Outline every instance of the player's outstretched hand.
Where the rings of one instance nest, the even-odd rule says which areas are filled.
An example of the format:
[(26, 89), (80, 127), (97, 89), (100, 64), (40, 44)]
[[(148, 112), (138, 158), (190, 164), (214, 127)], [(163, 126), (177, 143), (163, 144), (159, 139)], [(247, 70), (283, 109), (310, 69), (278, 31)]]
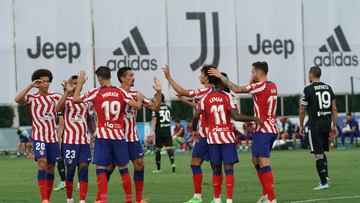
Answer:
[(170, 74), (169, 68), (166, 64), (162, 69), (163, 72), (167, 80), (168, 79), (171, 77)]
[(199, 140), (200, 135), (198, 131), (194, 131), (193, 130), (192, 135), (190, 139), (196, 142), (200, 141)]
[(160, 92), (162, 91), (162, 86), (160, 81), (159, 78), (155, 77), (153, 79), (154, 82), (153, 87), (155, 91)]
[(299, 131), (300, 135), (304, 136), (305, 132), (305, 130), (304, 126), (299, 126)]
[(35, 87), (38, 88), (43, 81), (44, 80), (38, 79), (35, 80), (31, 83), (31, 87)]
[(219, 78), (223, 76), (222, 75), (221, 73), (218, 69), (212, 68), (210, 68), (208, 72), (208, 73), (210, 76), (214, 76)]
[(329, 140), (332, 141), (334, 141), (338, 134), (337, 128), (335, 127), (333, 127), (330, 132), (329, 136)]
[(83, 71), (80, 71), (78, 78), (78, 83), (81, 85), (83, 85), (86, 81), (88, 79), (86, 75), (85, 71), (81, 70)]

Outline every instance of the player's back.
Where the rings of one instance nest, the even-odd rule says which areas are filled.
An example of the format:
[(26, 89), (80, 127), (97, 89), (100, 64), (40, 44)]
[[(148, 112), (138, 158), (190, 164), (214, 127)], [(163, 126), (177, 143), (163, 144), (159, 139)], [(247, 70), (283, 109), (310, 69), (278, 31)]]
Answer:
[(156, 127), (155, 131), (158, 133), (166, 135), (168, 134), (171, 135), (171, 130), (170, 125), (171, 127), (171, 108), (165, 104), (161, 104), (160, 109), (158, 112), (153, 111), (153, 117), (156, 117)]
[(322, 126), (326, 129), (330, 129), (332, 120), (332, 102), (335, 98), (334, 99), (334, 94), (330, 86), (322, 82), (315, 82), (304, 88), (304, 93), (306, 98), (307, 104), (307, 110), (309, 117), (309, 126)]
[(124, 139), (123, 128), (123, 116), (125, 112), (124, 108), (126, 104), (125, 100), (129, 99), (124, 93), (123, 91), (116, 87), (112, 86), (106, 87), (108, 86), (104, 86), (96, 89), (93, 96), (89, 96), (89, 97), (93, 103), (94, 109), (97, 115), (97, 128), (96, 130), (98, 138), (113, 139)]
[(231, 115), (230, 114), (230, 109), (237, 109), (231, 95), (228, 93), (221, 91), (217, 91), (215, 90), (204, 97), (200, 102), (200, 107), (204, 112), (204, 114), (207, 118), (209, 130), (208, 133), (208, 144), (218, 144), (235, 143), (235, 137), (230, 119)]
[(255, 127), (255, 131), (260, 131), (266, 133), (276, 133), (278, 132), (278, 128), (276, 119), (277, 99), (278, 93), (277, 89), (276, 84), (270, 81), (265, 81), (263, 82), (253, 84), (257, 86), (259, 86), (253, 91), (258, 91), (254, 93), (253, 92), (254, 108), (254, 116), (258, 118), (264, 122), (264, 124), (261, 129), (260, 126), (256, 125)]

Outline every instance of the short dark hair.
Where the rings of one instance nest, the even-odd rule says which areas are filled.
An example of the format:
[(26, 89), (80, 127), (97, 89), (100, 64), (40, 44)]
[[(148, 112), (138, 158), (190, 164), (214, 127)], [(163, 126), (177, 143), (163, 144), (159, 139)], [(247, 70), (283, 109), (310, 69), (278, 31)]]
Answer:
[(47, 77), (49, 78), (49, 82), (51, 83), (53, 79), (53, 76), (50, 70), (46, 69), (36, 69), (38, 70), (34, 71), (31, 77), (31, 80), (34, 81), (41, 78), (42, 77)]
[(180, 123), (180, 120), (179, 119), (175, 119), (174, 122), (176, 123)]
[(111, 79), (111, 72), (110, 68), (109, 68), (105, 66), (100, 66), (100, 68), (99, 66), (95, 72), (95, 74), (99, 77), (103, 78), (104, 79)]
[(322, 72), (320, 67), (318, 66), (314, 66), (310, 68), (309, 73), (311, 73), (314, 77), (319, 78), (321, 77)]
[(132, 70), (132, 68), (130, 67), (123, 67), (119, 69), (118, 69), (117, 73), (117, 77), (120, 83), (122, 83), (121, 78), (122, 77), (126, 75), (124, 74), (128, 71)]
[(69, 78), (72, 80), (78, 79), (78, 76), (77, 75), (73, 75)]
[(258, 61), (256, 63), (255, 61), (252, 65), (255, 69), (260, 70), (264, 73), (267, 74), (268, 72), (268, 66), (267, 62), (263, 61), (264, 62)]
[[(165, 97), (163, 93), (161, 93), (161, 103), (164, 103), (165, 101)], [(155, 95), (154, 94), (154, 96), (155, 96)]]
[(352, 114), (353, 113), (349, 112), (345, 115), (350, 116), (352, 116)]
[(206, 64), (201, 68), (201, 72), (205, 74), (205, 76), (207, 76), (209, 80), (210, 85), (211, 84), (215, 84), (212, 82), (214, 82), (214, 78), (217, 78), (213, 76), (210, 76), (208, 72), (211, 68), (217, 69), (217, 67), (213, 65), (209, 64), (211, 65)]

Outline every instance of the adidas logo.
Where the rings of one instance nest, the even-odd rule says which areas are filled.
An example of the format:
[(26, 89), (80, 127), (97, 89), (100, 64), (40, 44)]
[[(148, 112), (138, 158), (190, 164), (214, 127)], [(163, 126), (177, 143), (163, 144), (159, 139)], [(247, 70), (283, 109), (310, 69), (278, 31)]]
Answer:
[(335, 35), (328, 36), (327, 40), (327, 44), (322, 45), (319, 49), (320, 54), (321, 53), (327, 53), (326, 55), (316, 56), (313, 61), (315, 65), (321, 66), (325, 66), (329, 67), (334, 66), (340, 67), (345, 66), (358, 66), (358, 56), (356, 55), (351, 55), (351, 49), (349, 45), (342, 29), (340, 25), (339, 25), (334, 29)]
[(150, 57), (150, 53), (140, 32), (138, 28), (134, 27), (130, 32), (131, 37), (127, 37), (121, 42), (122, 46), (118, 47), (112, 52), (113, 56), (120, 57), (116, 59), (112, 59), (108, 60), (107, 65), (110, 69), (114, 71), (122, 67), (126, 66), (131, 67), (135, 70), (156, 70), (158, 67), (156, 59)]

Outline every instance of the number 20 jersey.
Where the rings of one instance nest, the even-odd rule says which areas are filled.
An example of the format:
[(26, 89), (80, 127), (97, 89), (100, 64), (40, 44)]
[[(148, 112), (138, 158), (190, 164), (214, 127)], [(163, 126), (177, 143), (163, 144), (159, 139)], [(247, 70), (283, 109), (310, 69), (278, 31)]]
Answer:
[(124, 139), (124, 134), (123, 130), (124, 124), (123, 117), (125, 113), (125, 107), (127, 103), (131, 100), (130, 96), (128, 95), (118, 87), (110, 86), (101, 86), (103, 87), (96, 88), (89, 91), (85, 94), (81, 96), (83, 102), (92, 102), (97, 116), (97, 120), (96, 133), (97, 138), (117, 140), (121, 140)]

